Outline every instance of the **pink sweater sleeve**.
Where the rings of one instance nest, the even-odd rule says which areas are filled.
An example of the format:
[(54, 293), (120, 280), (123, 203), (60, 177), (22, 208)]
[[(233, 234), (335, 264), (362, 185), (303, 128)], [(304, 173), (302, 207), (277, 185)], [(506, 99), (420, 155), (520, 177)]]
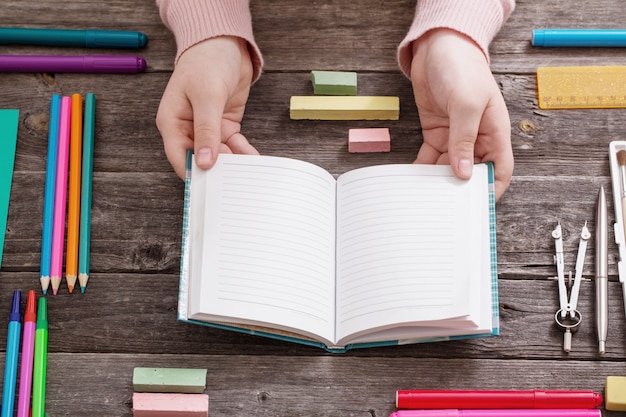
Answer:
[(260, 75), (263, 63), (262, 56), (253, 35), (251, 14), (249, 8), (249, 0), (156, 0), (162, 21), (174, 34), (177, 46), (176, 61), (190, 47), (204, 40), (219, 36), (234, 36), (247, 40), (254, 69), (253, 81), (257, 80)]
[(398, 47), (398, 61), (401, 69), (405, 75), (409, 77), (412, 58), (412, 42), (431, 30), (438, 28), (447, 28), (455, 30), (469, 37), (481, 48), (487, 59), (489, 59), (488, 48), (490, 43), (512, 12), (515, 6), (515, 0), (418, 0), (413, 22), (405, 38)]

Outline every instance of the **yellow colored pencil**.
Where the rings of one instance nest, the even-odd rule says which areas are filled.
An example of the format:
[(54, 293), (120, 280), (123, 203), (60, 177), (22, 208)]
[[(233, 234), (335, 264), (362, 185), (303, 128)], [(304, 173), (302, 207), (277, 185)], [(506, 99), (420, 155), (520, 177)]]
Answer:
[(82, 110), (83, 100), (81, 94), (72, 94), (71, 128), (70, 147), (68, 205), (67, 232), (66, 267), (66, 279), (69, 292), (72, 293), (77, 279), (78, 267), (79, 232), (80, 216), (81, 167), (82, 151)]

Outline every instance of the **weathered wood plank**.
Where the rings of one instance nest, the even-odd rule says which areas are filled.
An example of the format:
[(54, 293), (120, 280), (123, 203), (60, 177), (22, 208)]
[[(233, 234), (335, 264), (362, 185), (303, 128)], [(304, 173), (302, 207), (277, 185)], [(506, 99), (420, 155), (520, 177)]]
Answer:
[[(209, 396), (210, 416), (329, 416), (346, 415), (362, 417), (385, 417), (395, 410), (395, 390), (403, 389), (591, 389), (602, 393), (606, 376), (626, 374), (626, 365), (620, 362), (602, 361), (484, 360), (460, 359), (349, 357), (311, 357), (234, 355), (230, 356), (204, 354), (186, 355), (134, 355), (71, 353), (49, 354), (46, 411), (53, 416), (76, 416), (83, 415), (124, 417), (132, 415), (132, 371), (135, 366), (204, 368), (208, 371), (206, 392)], [(603, 415), (617, 417), (620, 413), (603, 411)]]
[[(98, 353), (221, 354), (324, 356), (331, 355), (321, 349), (223, 330), (177, 322), (178, 275), (148, 274), (112, 274), (94, 273), (91, 277), (85, 294), (68, 294), (64, 282), (57, 296), (48, 296), (50, 326), (49, 351), (57, 353), (85, 352)], [(558, 295), (556, 282), (547, 279), (527, 280), (499, 279), (501, 335), (492, 338), (368, 349), (355, 349), (344, 356), (409, 357), (496, 359), (598, 359), (594, 323), (594, 287), (592, 282), (586, 280), (581, 286), (579, 308), (584, 320), (574, 337), (572, 353), (562, 353), (562, 331), (554, 324), (554, 315), (558, 308)], [(623, 347), (626, 342), (626, 324), (620, 283), (611, 282), (610, 287), (610, 325), (605, 360), (620, 360), (624, 358)], [(0, 305), (10, 305), (12, 290), (21, 289), (25, 294), (27, 290), (40, 288), (37, 274), (3, 272), (0, 276)], [(0, 328), (0, 347), (6, 343), (6, 328)]]

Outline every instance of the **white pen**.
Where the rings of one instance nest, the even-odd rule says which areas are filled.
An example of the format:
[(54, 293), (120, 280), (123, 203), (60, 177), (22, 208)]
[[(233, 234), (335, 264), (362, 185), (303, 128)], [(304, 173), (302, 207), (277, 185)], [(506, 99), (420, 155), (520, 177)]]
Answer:
[(606, 342), (608, 330), (608, 231), (607, 208), (605, 193), (604, 188), (601, 186), (598, 196), (596, 212), (596, 264), (595, 273), (596, 317), (596, 324), (599, 347), (599, 354), (605, 354), (606, 350)]

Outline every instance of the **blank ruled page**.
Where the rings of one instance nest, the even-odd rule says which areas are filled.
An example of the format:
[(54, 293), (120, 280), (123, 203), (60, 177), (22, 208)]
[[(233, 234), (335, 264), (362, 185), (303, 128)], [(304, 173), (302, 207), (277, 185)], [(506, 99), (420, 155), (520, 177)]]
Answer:
[[(195, 274), (202, 268), (203, 279), (194, 276), (191, 281), (202, 286), (190, 288), (190, 292), (197, 290), (199, 294), (190, 293), (190, 311), (239, 318), (243, 324), (276, 323), (286, 330), (300, 328), (332, 338), (334, 315), (334, 287), (335, 179), (322, 169), (306, 162), (270, 157), (233, 155), (220, 155), (217, 165), (208, 171), (194, 171), (191, 175), (205, 175), (204, 225), (201, 261), (193, 261), (199, 254), (193, 253), (191, 270)], [(192, 219), (194, 206), (193, 198), (197, 193), (192, 190)]]
[[(471, 193), (477, 192), (472, 182), (457, 180), (448, 166), (399, 165), (383, 167), (370, 167), (345, 174), (338, 179), (338, 273), (338, 333), (342, 335), (401, 322), (432, 321), (467, 315), (472, 312), (469, 301), (473, 297), (480, 297), (478, 285), (469, 286), (469, 277), (476, 274), (472, 256), (480, 252), (482, 248), (468, 248), (468, 235), (480, 229), (473, 211)], [(486, 184), (481, 168), (476, 168), (472, 181)]]

